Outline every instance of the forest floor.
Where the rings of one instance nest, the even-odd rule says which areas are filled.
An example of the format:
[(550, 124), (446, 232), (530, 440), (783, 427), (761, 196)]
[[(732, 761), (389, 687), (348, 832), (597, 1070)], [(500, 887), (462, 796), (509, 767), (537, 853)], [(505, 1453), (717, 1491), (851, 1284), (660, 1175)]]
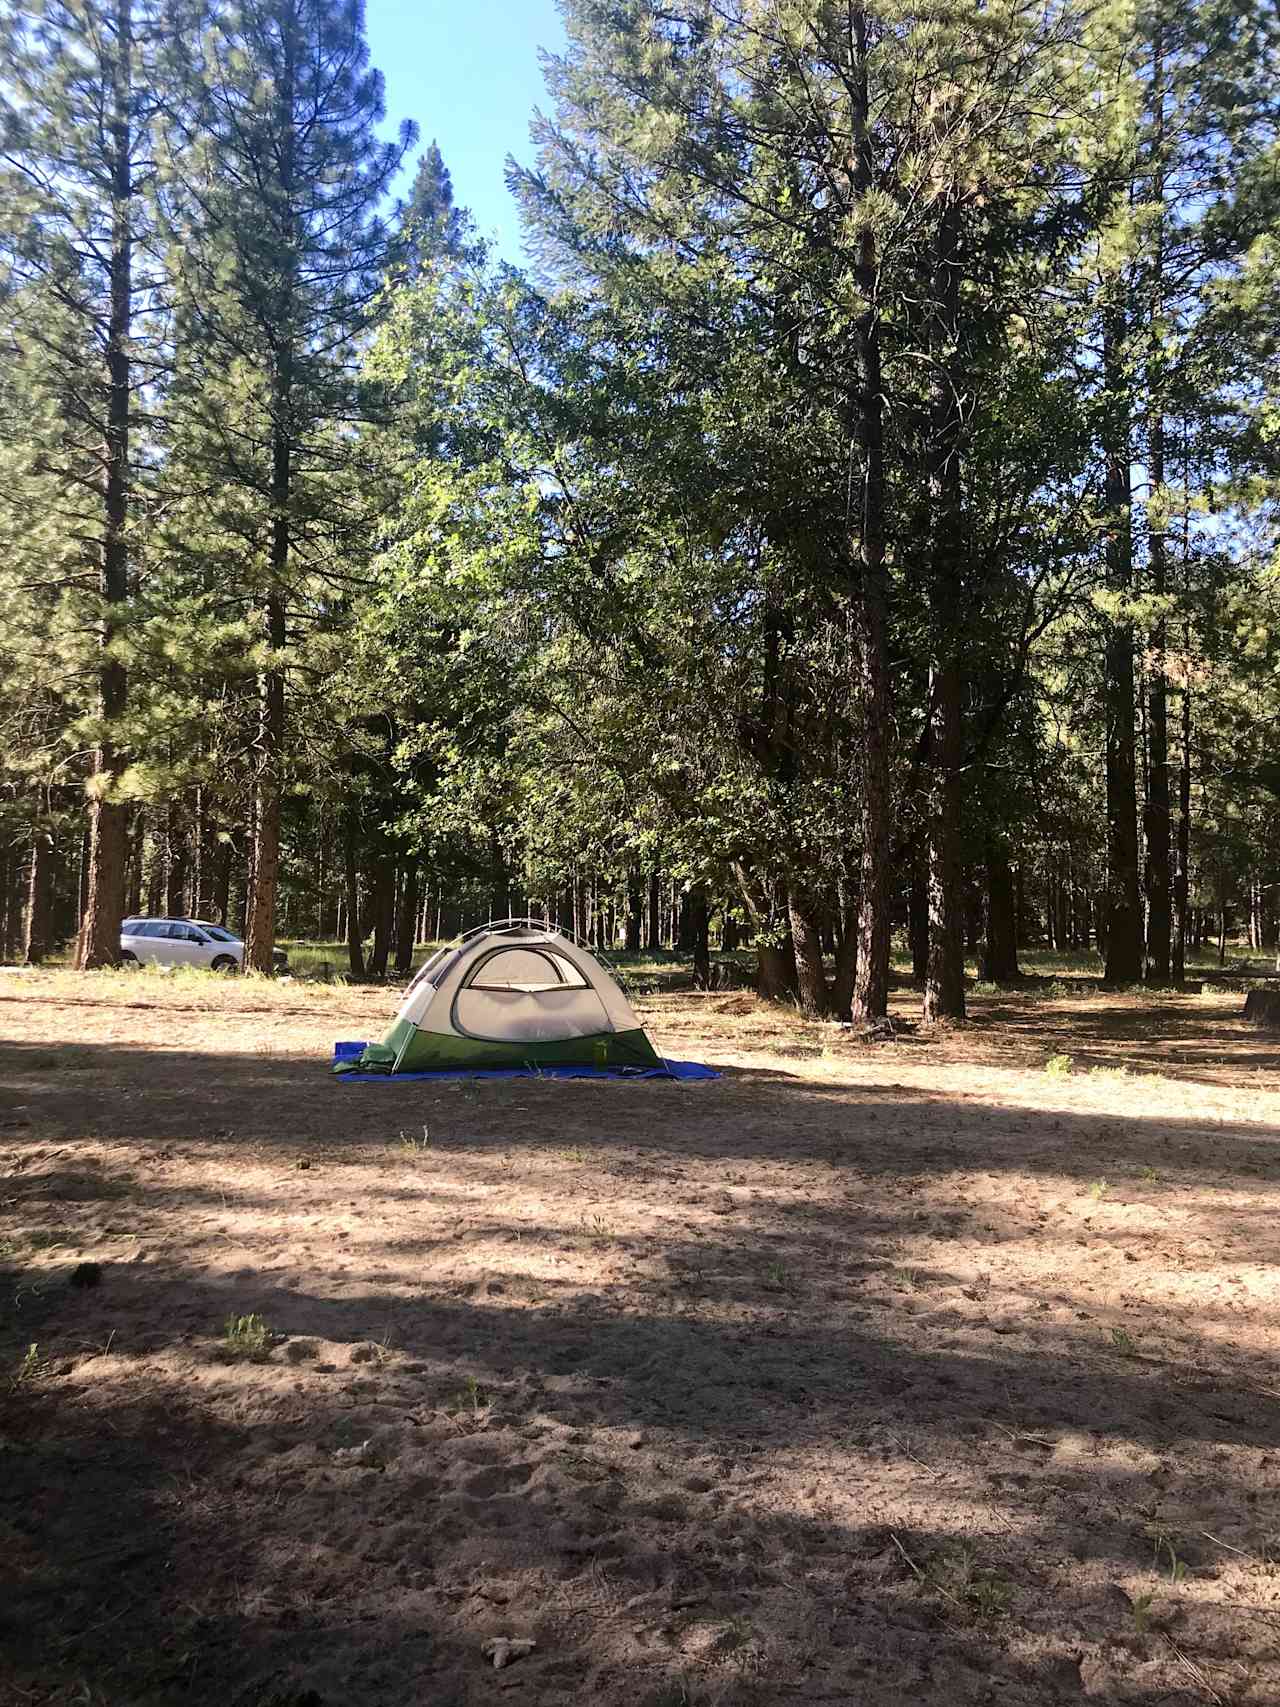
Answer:
[[(332, 1041), (379, 1035), (394, 1004), (389, 991), (52, 972), (0, 975), (0, 1704), (95, 1707), (439, 1707), (827, 1702), (859, 1707), (1072, 1702), (1257, 1707), (1280, 1700), (1280, 1378), (1275, 1349), (1280, 1267), (1280, 1039), (1244, 1026), (1239, 993), (1145, 999), (1079, 985), (975, 997), (969, 1026), (869, 1044), (737, 994), (655, 994), (641, 1006), (660, 1048), (723, 1068), (712, 1082), (332, 1082)], [(495, 1669), (484, 1644), (503, 1638), (537, 1645)]]

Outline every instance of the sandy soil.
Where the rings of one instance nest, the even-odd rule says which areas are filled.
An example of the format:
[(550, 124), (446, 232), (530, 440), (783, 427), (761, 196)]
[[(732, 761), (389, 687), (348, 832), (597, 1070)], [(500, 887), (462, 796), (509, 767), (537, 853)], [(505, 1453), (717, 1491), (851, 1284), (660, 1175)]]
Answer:
[[(978, 998), (966, 1029), (867, 1045), (735, 995), (653, 997), (642, 1010), (662, 1047), (724, 1067), (715, 1083), (336, 1084), (326, 1070), (332, 1040), (379, 1034), (389, 994), (50, 974), (0, 978), (0, 1703), (225, 1707), (465, 1707), (503, 1701), (657, 1707), (712, 1703), (1205, 1703), (1249, 1707), (1280, 1701), (1280, 1371), (1276, 1366), (1280, 1042), (1243, 1026), (1238, 994), (1142, 1001), (1093, 993)], [(256, 1314), (270, 1331), (259, 1361), (227, 1342), (227, 1317)], [(537, 1644), (496, 1669), (484, 1648), (495, 1637)]]

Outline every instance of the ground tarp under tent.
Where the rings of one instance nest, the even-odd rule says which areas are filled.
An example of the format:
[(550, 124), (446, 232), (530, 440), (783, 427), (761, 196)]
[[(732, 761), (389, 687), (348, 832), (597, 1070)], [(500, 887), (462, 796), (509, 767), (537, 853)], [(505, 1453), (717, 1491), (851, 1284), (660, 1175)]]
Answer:
[(381, 1043), (364, 1045), (358, 1054), (345, 1044), (334, 1060), (334, 1073), (361, 1077), (446, 1072), (587, 1070), (672, 1076), (613, 977), (592, 954), (558, 930), (531, 920), (479, 927), (429, 959), (413, 978), (393, 1025)]

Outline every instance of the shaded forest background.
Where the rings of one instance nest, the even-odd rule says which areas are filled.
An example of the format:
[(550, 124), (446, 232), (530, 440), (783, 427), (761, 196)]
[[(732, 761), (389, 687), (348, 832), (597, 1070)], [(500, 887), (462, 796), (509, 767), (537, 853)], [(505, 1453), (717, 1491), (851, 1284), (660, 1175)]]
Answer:
[(1280, 21), (1271, 0), (1042, 1), (566, 0), (567, 52), (548, 61), (535, 169), (508, 169), (531, 256), (522, 270), (492, 255), (453, 200), (443, 147), (425, 150), (403, 206), (387, 194), (417, 136), (382, 139), (382, 80), (367, 64), (361, 6), (341, 0), (2, 0), (0, 31), (0, 958), (38, 961), (69, 943), (81, 967), (115, 964), (124, 913), (192, 914), (243, 928), (250, 965), (268, 971), (277, 935), (347, 939), (354, 974), (407, 970), (415, 942), (494, 915), (546, 914), (607, 947), (683, 946), (706, 976), (711, 946), (753, 946), (761, 990), (866, 1022), (885, 1012), (892, 931), (906, 929), (928, 1020), (963, 1016), (966, 956), (995, 982), (1016, 978), (1020, 946), (1099, 951), (1111, 982), (1173, 984), (1207, 940), (1273, 950), (1280, 927), (1280, 691), (1276, 503), (1280, 485)]

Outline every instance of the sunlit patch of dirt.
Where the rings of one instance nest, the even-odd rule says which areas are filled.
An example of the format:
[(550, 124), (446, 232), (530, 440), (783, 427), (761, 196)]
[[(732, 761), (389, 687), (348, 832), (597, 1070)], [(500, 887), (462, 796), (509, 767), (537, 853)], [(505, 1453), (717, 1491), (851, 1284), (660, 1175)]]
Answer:
[[(1280, 1071), (1275, 1040), (1242, 1024), (1242, 997), (1008, 994), (973, 999), (971, 1024), (936, 1035), (916, 1030), (910, 992), (895, 995), (896, 1039), (869, 1044), (736, 992), (653, 996), (640, 1007), (661, 1048), (722, 1067), (708, 1083), (517, 1081), (342, 1085), (327, 1074), (333, 1039), (378, 1036), (395, 1004), (393, 992), (57, 974), (0, 984), (0, 1702), (357, 1707), (490, 1703), (858, 1703), (1273, 1703), (1280, 1694), (1280, 1377), (1274, 1367)], [(535, 1642), (496, 1671), (484, 1647), (494, 1637)]]

